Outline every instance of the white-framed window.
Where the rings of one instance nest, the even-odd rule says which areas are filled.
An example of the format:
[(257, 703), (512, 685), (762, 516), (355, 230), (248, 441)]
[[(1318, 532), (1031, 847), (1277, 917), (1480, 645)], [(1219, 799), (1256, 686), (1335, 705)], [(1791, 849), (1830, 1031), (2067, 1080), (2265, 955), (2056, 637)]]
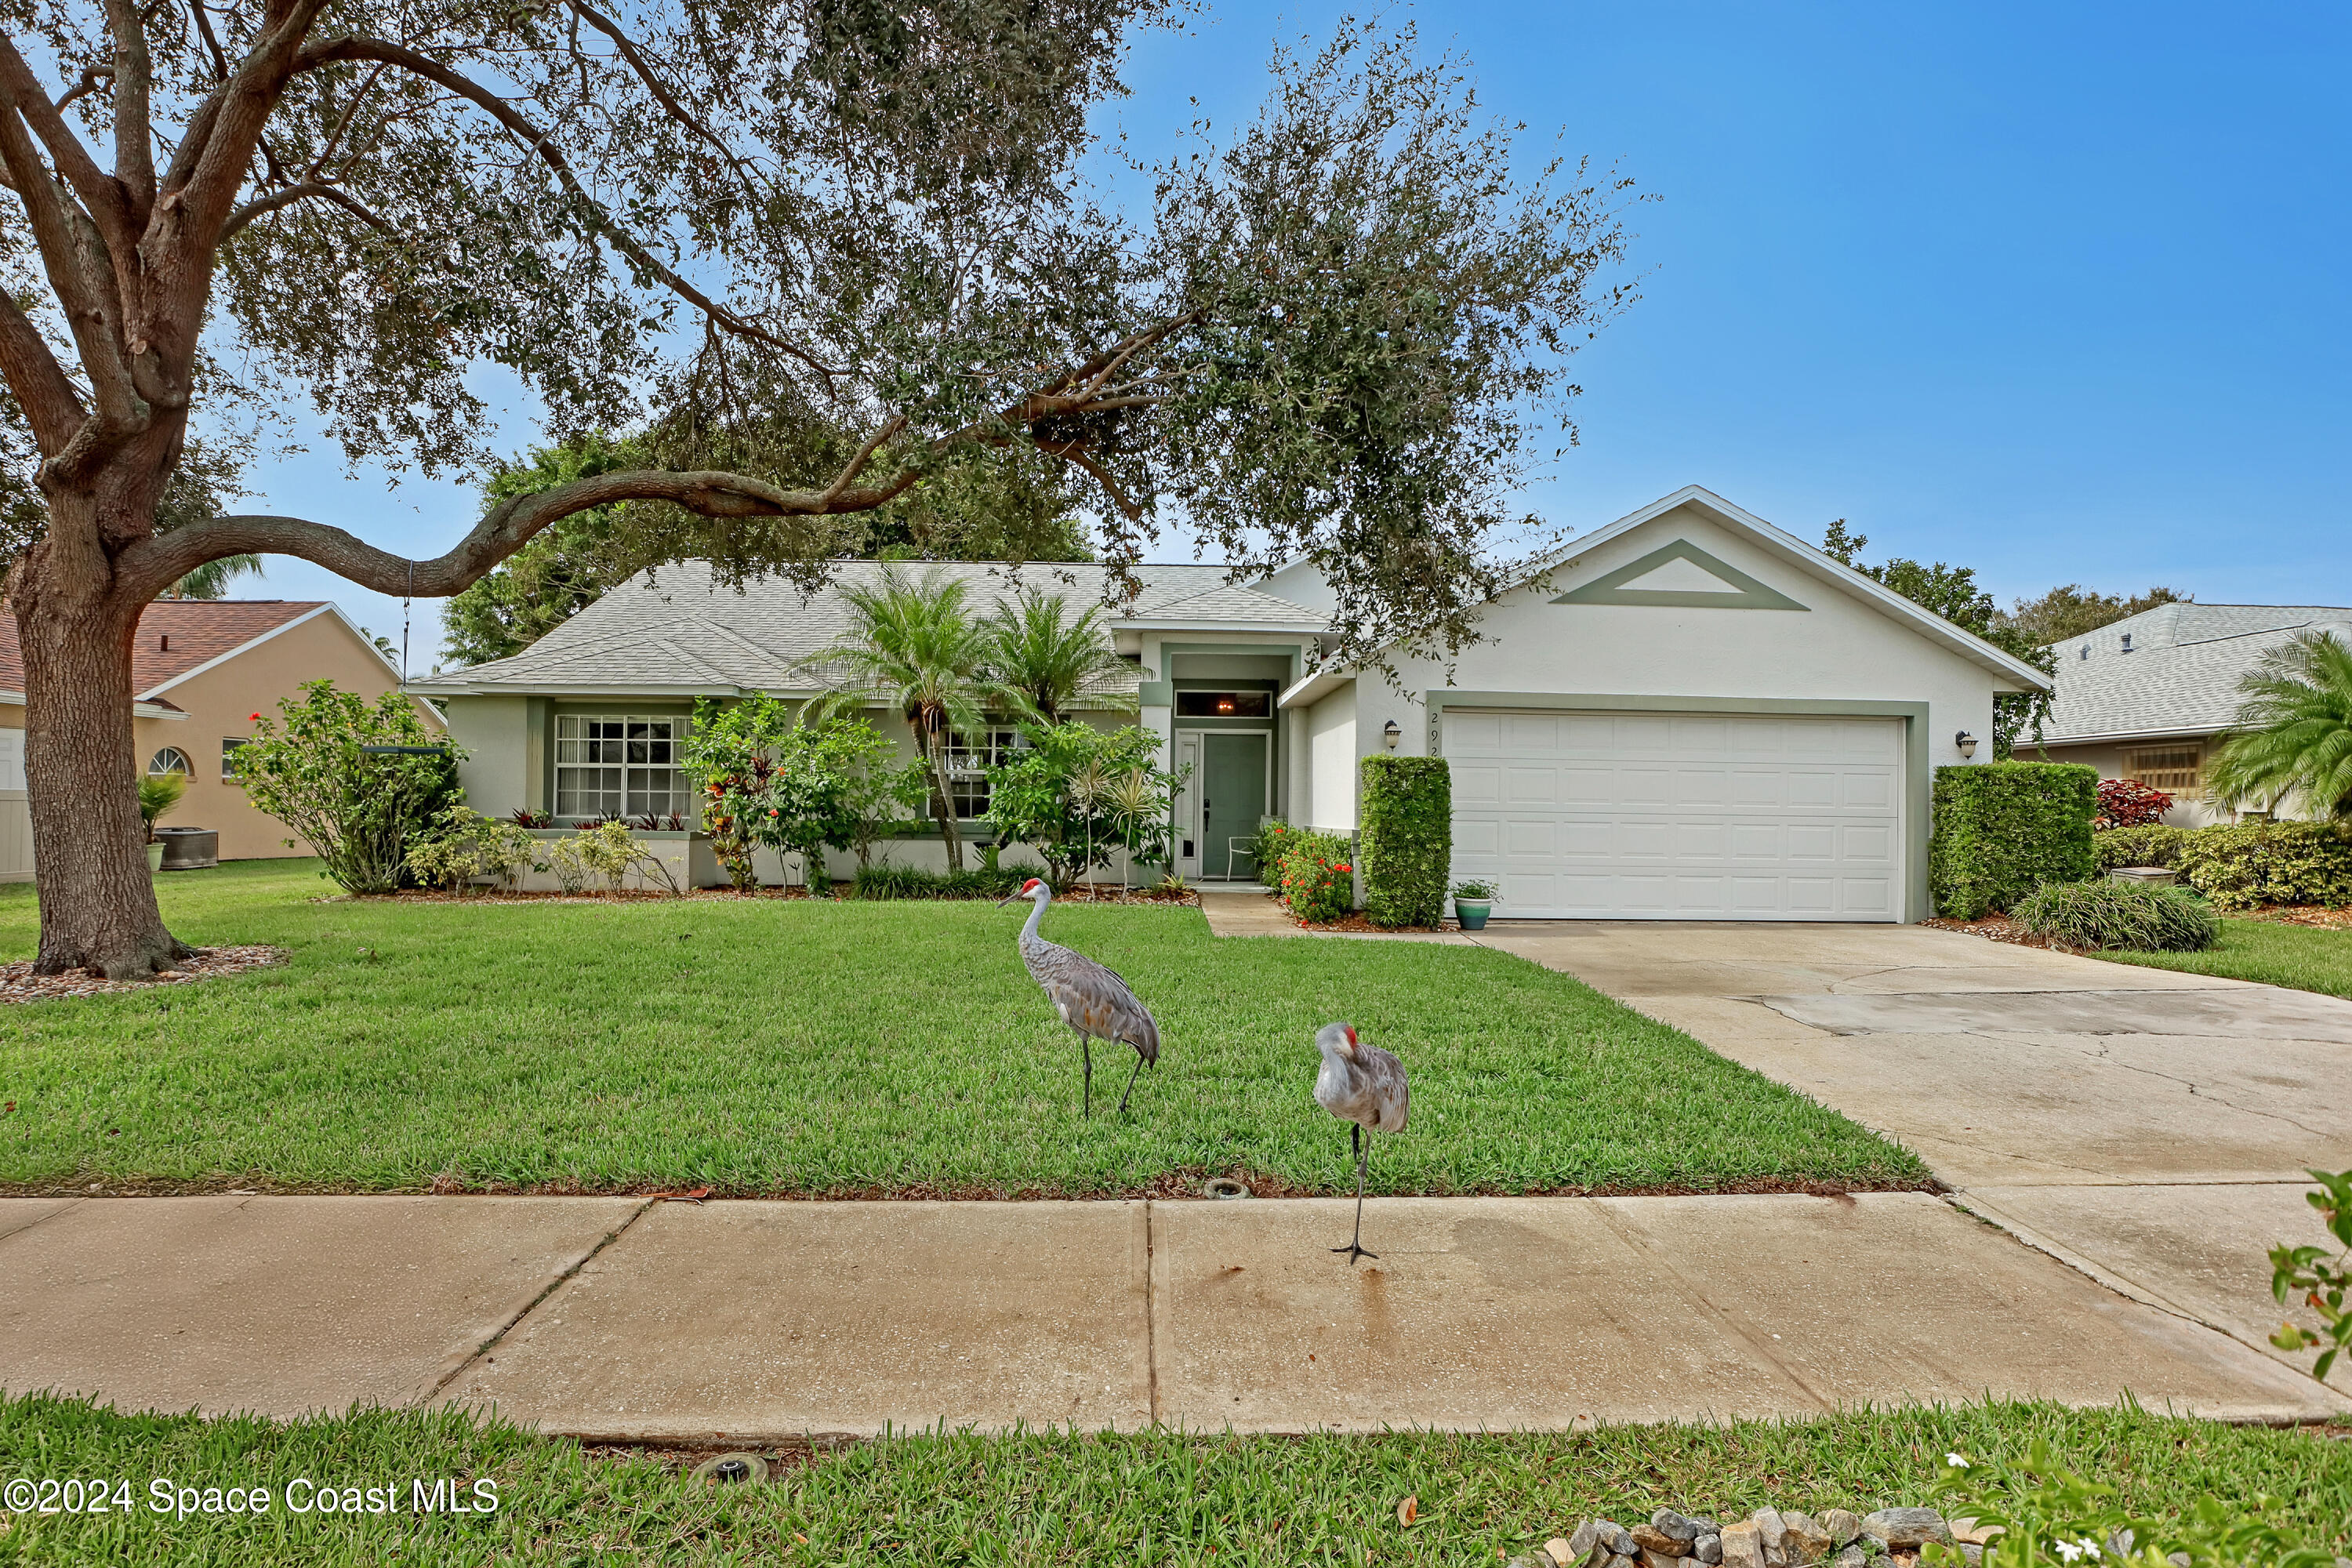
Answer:
[(2194, 744), (2134, 750), (2125, 752), (2125, 775), (2152, 788), (2177, 795), (2196, 793), (2201, 786), (2201, 748)]
[(193, 764), (191, 760), (180, 748), (167, 746), (161, 749), (148, 761), (147, 773), (152, 775), (175, 773), (186, 776), (193, 776)]
[(220, 777), (225, 782), (238, 782), (242, 775), (236, 753), (248, 743), (248, 737), (223, 737), (221, 742)]
[(685, 777), (677, 763), (677, 748), (688, 722), (684, 715), (560, 714), (556, 716), (556, 817), (576, 818), (685, 815), (691, 809)]
[(1010, 726), (992, 726), (979, 731), (949, 731), (945, 760), (952, 805), (957, 818), (967, 820), (985, 816), (990, 804), (989, 785), (982, 769), (1001, 764), (1024, 743), (1019, 729)]

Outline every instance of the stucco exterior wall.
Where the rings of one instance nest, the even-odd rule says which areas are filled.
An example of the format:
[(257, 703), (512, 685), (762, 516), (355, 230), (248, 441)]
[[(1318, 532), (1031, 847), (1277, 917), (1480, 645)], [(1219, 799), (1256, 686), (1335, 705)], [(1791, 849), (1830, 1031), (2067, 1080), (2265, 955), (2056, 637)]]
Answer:
[(1312, 705), (1305, 714), (1308, 763), (1307, 816), (1295, 825), (1344, 832), (1356, 828), (1359, 769), (1357, 686), (1349, 686)]
[[(1393, 720), (1401, 728), (1398, 755), (1440, 752), (1431, 693), (1495, 700), (1523, 693), (1528, 707), (1573, 709), (1580, 696), (1720, 701), (1731, 711), (1744, 703), (1924, 704), (1909, 773), (1964, 763), (1953, 738), (1963, 730), (1979, 739), (1976, 761), (1990, 761), (1994, 676), (1988, 668), (1929, 641), (1872, 605), (1686, 508), (1677, 508), (1552, 573), (1550, 583), (1506, 594), (1485, 615), (1482, 642), (1462, 651), (1450, 670), (1433, 660), (1400, 660), (1402, 689), (1369, 675), (1320, 703), (1353, 702), (1352, 761), (1384, 751), (1383, 726)], [(1680, 538), (1806, 607), (1801, 610), (1549, 602)], [(1927, 834), (1925, 779), (1906, 776), (1906, 839), (1911, 887), (1906, 920), (1923, 917)], [(1318, 810), (1329, 766), (1320, 746), (1314, 754)]]
[[(249, 804), (240, 784), (222, 780), (223, 739), (250, 737), (255, 711), (275, 714), (278, 700), (296, 695), (303, 683), (323, 678), (372, 701), (399, 687), (396, 673), (337, 616), (331, 612), (312, 616), (215, 665), (167, 686), (157, 694), (187, 713), (187, 719), (137, 718), (133, 723), (138, 763), (143, 772), (162, 747), (176, 747), (188, 756), (194, 767), (184, 799), (163, 821), (164, 825), (217, 829), (222, 858), (282, 858), (310, 855), (307, 844), (285, 845), (290, 830)], [(419, 700), (415, 704), (429, 728), (438, 731), (441, 721)]]

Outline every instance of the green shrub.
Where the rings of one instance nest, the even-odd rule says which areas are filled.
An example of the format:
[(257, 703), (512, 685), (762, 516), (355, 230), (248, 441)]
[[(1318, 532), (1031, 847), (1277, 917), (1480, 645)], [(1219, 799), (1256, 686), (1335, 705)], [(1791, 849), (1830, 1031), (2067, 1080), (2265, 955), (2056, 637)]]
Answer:
[(1451, 864), (1451, 800), (1449, 763), (1442, 757), (1367, 756), (1361, 763), (1362, 812), (1360, 853), (1363, 868), (1366, 914), (1373, 925), (1435, 927), (1443, 918)]
[(1014, 892), (1028, 879), (1032, 872), (1019, 868), (988, 868), (950, 872), (938, 872), (885, 863), (862, 866), (855, 874), (849, 896), (862, 900), (997, 900)]
[(2102, 880), (2086, 882), (2046, 883), (2014, 902), (2010, 917), (2033, 933), (2075, 948), (2152, 952), (2197, 951), (2210, 947), (2219, 935), (2220, 920), (2209, 904), (2179, 889)]
[[(302, 684), (299, 698), (282, 699), (275, 720), (253, 714), (253, 736), (235, 753), (247, 799), (255, 807), (279, 819), (310, 846), (321, 862), (320, 873), (353, 893), (390, 892), (398, 884), (408, 849), (447, 808), (463, 801), (456, 773), (463, 752), (426, 727), (410, 697), (386, 690), (372, 702), (320, 679)], [(369, 752), (369, 746), (434, 747), (433, 751)]]
[(2336, 823), (2263, 822), (2200, 828), (2186, 836), (2177, 862), (2189, 881), (2221, 909), (2245, 909), (2265, 904), (2311, 904), (2338, 907), (2352, 904), (2352, 826)]
[(1947, 766), (1936, 769), (1929, 873), (1935, 909), (1946, 918), (1973, 920), (1994, 909), (2004, 909), (2042, 883), (2083, 881), (2095, 873), (2092, 823), (2097, 810), (2095, 769), (2076, 764), (2000, 762), (1983, 764)]
[(1932, 1489), (1945, 1514), (1999, 1531), (1974, 1560), (1958, 1543), (1926, 1542), (1917, 1559), (1922, 1568), (1957, 1568), (1979, 1559), (1984, 1568), (2037, 1568), (2069, 1563), (2097, 1568), (2108, 1563), (2150, 1565), (2187, 1564), (2189, 1568), (2239, 1568), (2256, 1563), (2280, 1568), (2327, 1568), (2338, 1560), (2328, 1546), (2303, 1540), (2264, 1516), (2280, 1510), (2280, 1500), (2261, 1493), (2200, 1497), (2182, 1518), (2155, 1518), (2131, 1513), (2118, 1504), (2114, 1485), (2089, 1479), (2065, 1465), (2045, 1438), (2036, 1436), (2021, 1456), (1946, 1454), (1944, 1474)]
[(2098, 869), (2103, 872), (2124, 867), (2175, 868), (2192, 830), (2159, 825), (2099, 830), (2094, 834), (2094, 849)]
[(1280, 818), (1268, 818), (1259, 827), (1251, 844), (1254, 869), (1260, 882), (1272, 887), (1278, 881), (1283, 859), (1300, 831)]
[(1309, 832), (1294, 833), (1281, 864), (1278, 889), (1294, 917), (1311, 922), (1329, 922), (1342, 918), (1353, 909), (1353, 852), (1349, 840), (1335, 835)]

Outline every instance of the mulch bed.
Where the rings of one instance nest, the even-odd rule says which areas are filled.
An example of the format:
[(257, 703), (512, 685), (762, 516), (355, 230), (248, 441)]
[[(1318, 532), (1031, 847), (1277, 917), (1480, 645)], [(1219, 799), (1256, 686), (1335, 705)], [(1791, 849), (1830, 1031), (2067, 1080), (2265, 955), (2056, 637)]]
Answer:
[(1937, 917), (1916, 922), (1926, 928), (1977, 936), (2004, 943), (2068, 952), (2077, 951), (2047, 938), (2031, 932), (2004, 915), (1993, 913), (1968, 922)]
[(2352, 931), (2352, 907), (2336, 908), (2322, 906), (2268, 906), (2250, 912), (2248, 918), (2326, 929)]
[(1374, 924), (1360, 911), (1352, 912), (1339, 921), (1327, 922), (1302, 921), (1289, 915), (1286, 908), (1285, 917), (1302, 929), (1314, 931), (1344, 932), (1376, 935), (1423, 934), (1460, 931), (1458, 921), (1446, 921), (1436, 926), (1410, 926), (1384, 927)]
[(25, 1003), (153, 989), (157, 986), (186, 984), (276, 966), (288, 962), (288, 950), (266, 945), (200, 949), (179, 967), (147, 979), (111, 981), (86, 969), (48, 975), (35, 975), (33, 960), (0, 965), (0, 1004)]

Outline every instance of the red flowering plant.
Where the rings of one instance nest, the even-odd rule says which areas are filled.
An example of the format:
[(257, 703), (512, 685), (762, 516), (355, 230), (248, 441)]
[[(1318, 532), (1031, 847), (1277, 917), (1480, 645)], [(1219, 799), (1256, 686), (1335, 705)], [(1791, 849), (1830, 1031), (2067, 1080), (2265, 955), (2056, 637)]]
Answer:
[(2093, 826), (2098, 831), (2158, 825), (2174, 803), (2174, 795), (2131, 779), (2101, 780), (2097, 787), (2097, 813)]
[(1310, 923), (1332, 922), (1344, 918), (1354, 907), (1352, 849), (1347, 839), (1332, 835), (1297, 831), (1291, 835), (1281, 862), (1279, 886), (1282, 898), (1295, 919)]

